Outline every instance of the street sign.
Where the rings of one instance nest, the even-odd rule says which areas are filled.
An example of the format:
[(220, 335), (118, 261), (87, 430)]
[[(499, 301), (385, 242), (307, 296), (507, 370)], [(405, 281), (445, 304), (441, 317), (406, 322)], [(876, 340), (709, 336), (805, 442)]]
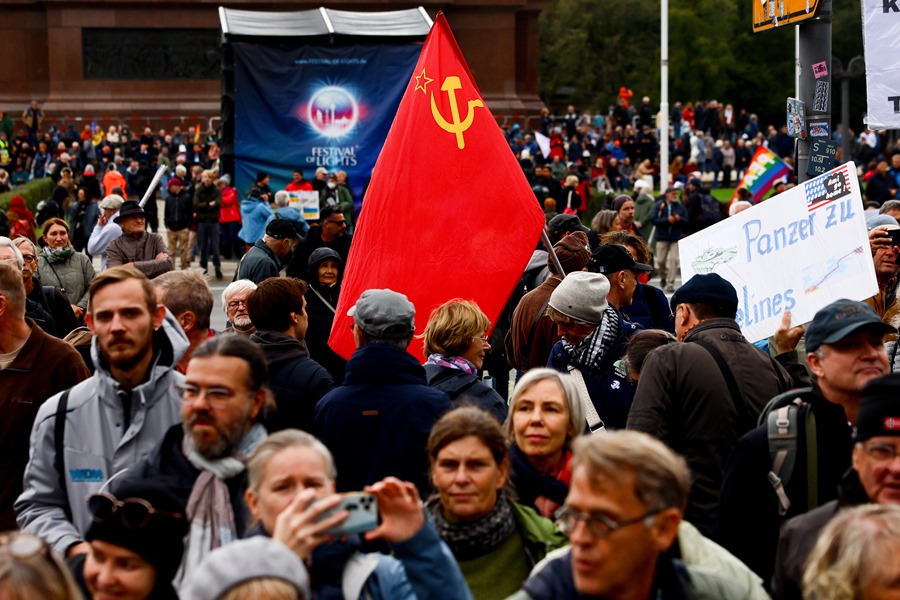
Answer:
[(752, 0), (753, 31), (758, 32), (786, 25), (795, 25), (805, 20), (814, 18), (817, 14), (819, 0)]
[(812, 142), (807, 169), (807, 174), (812, 177), (817, 176), (834, 169), (836, 153), (839, 145), (834, 141), (821, 139), (817, 139)]

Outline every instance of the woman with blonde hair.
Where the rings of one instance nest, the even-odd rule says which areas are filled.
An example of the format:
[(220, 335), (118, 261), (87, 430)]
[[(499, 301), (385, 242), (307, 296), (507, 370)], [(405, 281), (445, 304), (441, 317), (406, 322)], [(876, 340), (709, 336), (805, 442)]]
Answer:
[(7, 600), (81, 600), (82, 596), (67, 568), (62, 561), (43, 540), (30, 534), (14, 533), (0, 539), (0, 598)]
[(479, 406), (496, 417), (501, 424), (506, 417), (506, 404), (502, 397), (491, 387), (481, 382), (478, 377), (485, 355), (491, 348), (487, 337), (492, 324), (476, 303), (457, 298), (444, 303), (432, 312), (423, 335), (426, 360), (424, 367), (429, 386), (447, 393), (456, 406), (471, 404)]
[(803, 578), (803, 600), (880, 600), (898, 597), (900, 575), (900, 505), (866, 504), (841, 511), (823, 530), (810, 556)]
[(517, 383), (510, 402), (505, 431), (510, 448), (511, 478), (521, 503), (534, 508), (543, 516), (549, 518), (563, 504), (569, 488), (571, 473), (569, 466), (572, 457), (571, 443), (584, 432), (585, 424), (584, 408), (573, 376), (547, 367), (529, 370)]

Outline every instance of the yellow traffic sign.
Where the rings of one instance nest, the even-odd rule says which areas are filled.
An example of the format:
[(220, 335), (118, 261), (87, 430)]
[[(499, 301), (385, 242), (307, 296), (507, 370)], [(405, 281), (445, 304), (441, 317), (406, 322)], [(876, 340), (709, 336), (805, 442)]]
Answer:
[(796, 25), (802, 21), (814, 18), (817, 14), (819, 0), (752, 0), (753, 32), (759, 32), (781, 26)]

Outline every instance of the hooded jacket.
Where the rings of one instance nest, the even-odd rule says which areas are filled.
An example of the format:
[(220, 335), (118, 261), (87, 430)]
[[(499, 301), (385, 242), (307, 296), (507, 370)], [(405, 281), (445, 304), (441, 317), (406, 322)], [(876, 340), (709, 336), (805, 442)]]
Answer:
[(167, 230), (174, 232), (189, 228), (193, 222), (193, 201), (189, 193), (183, 187), (182, 190), (176, 194), (170, 191), (165, 201), (164, 214), (164, 222)]
[(277, 411), (263, 422), (269, 433), (288, 428), (295, 428), (307, 431), (311, 430), (313, 412), (318, 401), (328, 392), (335, 387), (333, 380), (326, 370), (311, 358), (305, 344), (290, 336), (279, 332), (258, 330), (249, 339), (259, 345), (265, 355), (269, 371), (269, 387), (275, 396)]
[[(63, 556), (71, 545), (80, 542), (92, 519), (84, 499), (100, 490), (110, 477), (144, 459), (158, 445), (169, 428), (181, 422), (181, 402), (175, 386), (185, 380), (174, 368), (189, 346), (186, 336), (168, 309), (163, 324), (153, 337), (154, 359), (145, 382), (131, 390), (131, 413), (128, 428), (123, 432), (126, 421), (122, 401), (117, 395), (121, 388), (100, 356), (96, 337), (92, 343), (91, 354), (95, 367), (94, 375), (70, 389), (66, 413), (64, 439), (65, 489), (61, 488), (55, 449), (55, 418), (61, 395), (57, 394), (45, 402), (38, 411), (31, 434), (31, 453), (24, 477), (24, 491), (15, 504), (18, 525), (24, 530), (42, 538)], [(71, 509), (72, 523), (66, 517), (66, 505)]]
[(251, 197), (241, 201), (240, 210), (240, 214), (243, 225), (238, 234), (239, 238), (249, 245), (251, 245), (260, 240), (265, 232), (265, 225), (268, 219), (273, 213), (268, 204), (256, 198)]
[(473, 405), (481, 408), (493, 415), (502, 424), (507, 418), (507, 406), (505, 400), (491, 387), (485, 384), (473, 375), (457, 369), (433, 364), (424, 365), (429, 387), (446, 392), (456, 407)]

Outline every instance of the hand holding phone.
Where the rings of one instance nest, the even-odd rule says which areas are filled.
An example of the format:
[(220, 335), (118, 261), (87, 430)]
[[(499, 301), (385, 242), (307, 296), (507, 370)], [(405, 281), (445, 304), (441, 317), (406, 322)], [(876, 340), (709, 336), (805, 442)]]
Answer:
[(327, 529), (325, 533), (331, 535), (348, 535), (362, 533), (375, 529), (378, 525), (378, 502), (376, 496), (370, 493), (360, 492), (339, 494), (340, 500), (336, 506), (319, 516), (317, 521), (322, 522), (334, 514), (343, 511), (348, 514), (347, 518), (336, 525)]
[(304, 489), (281, 511), (276, 520), (272, 537), (288, 546), (302, 560), (310, 560), (315, 547), (334, 538), (328, 533), (329, 529), (338, 525), (348, 518), (348, 512), (343, 510), (334, 510), (341, 501), (341, 496), (335, 494), (317, 501), (318, 490), (313, 489)]

